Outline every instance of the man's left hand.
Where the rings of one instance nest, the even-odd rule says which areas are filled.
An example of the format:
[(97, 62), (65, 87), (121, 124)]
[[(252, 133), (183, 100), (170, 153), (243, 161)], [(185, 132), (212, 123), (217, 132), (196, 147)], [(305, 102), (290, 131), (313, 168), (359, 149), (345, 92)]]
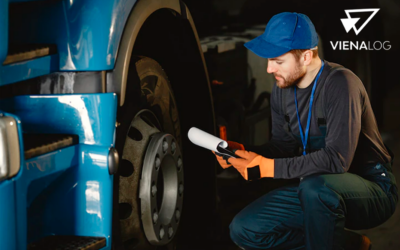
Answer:
[(266, 177), (274, 177), (274, 160), (272, 159), (266, 158), (253, 152), (241, 150), (235, 150), (235, 154), (242, 158), (234, 158), (232, 157), (228, 159), (228, 162), (232, 164), (232, 166), (236, 168), (241, 175), (242, 175), (244, 179), (249, 180), (253, 180)]

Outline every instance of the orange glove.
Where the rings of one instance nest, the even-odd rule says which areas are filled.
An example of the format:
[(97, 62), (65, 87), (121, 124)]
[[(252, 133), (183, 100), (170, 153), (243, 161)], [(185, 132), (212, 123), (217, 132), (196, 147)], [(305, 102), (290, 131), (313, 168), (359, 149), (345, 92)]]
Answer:
[[(216, 157), (219, 163), (223, 169), (225, 169), (231, 166), (232, 166), (227, 160), (228, 158), (225, 159), (221, 156), (216, 155), (214, 151), (212, 151), (213, 153)], [(231, 141), (227, 141), (228, 145), (228, 149), (232, 151), (236, 149), (245, 150), (244, 145), (236, 142)]]
[(243, 177), (244, 179), (249, 180), (253, 180), (266, 177), (274, 177), (274, 159), (266, 158), (253, 152), (246, 151), (242, 150), (238, 150), (234, 153), (242, 158), (232, 158), (234, 157), (229, 158), (229, 162), (233, 165)]
[(217, 160), (223, 169), (225, 169), (231, 166), (233, 166), (228, 162), (226, 162), (228, 161), (222, 158), (224, 157), (217, 155), (216, 154), (213, 150), (212, 153), (216, 156)]

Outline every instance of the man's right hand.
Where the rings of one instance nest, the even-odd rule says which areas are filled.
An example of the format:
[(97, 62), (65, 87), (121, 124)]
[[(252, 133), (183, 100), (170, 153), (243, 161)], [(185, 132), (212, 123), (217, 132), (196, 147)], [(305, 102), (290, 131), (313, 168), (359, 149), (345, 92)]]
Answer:
[[(219, 163), (223, 169), (225, 169), (233, 165), (228, 162), (228, 159), (230, 158), (226, 158), (218, 155), (213, 151), (212, 151), (213, 153), (216, 157)], [(232, 151), (235, 150), (245, 150), (244, 145), (236, 142), (231, 141), (227, 141), (228, 145), (228, 149)]]

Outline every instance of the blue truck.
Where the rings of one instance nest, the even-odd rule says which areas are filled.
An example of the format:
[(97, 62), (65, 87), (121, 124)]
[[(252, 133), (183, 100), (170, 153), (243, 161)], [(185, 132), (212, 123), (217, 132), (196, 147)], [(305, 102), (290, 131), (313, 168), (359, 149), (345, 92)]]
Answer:
[(201, 240), (204, 236), (216, 206), (215, 189), (215, 161), (213, 155), (191, 144), (186, 135), (190, 127), (195, 126), (215, 135), (213, 105), (207, 71), (193, 19), (185, 4), (178, 0), (0, 0), (0, 244), (0, 250), (43, 249), (171, 249)]

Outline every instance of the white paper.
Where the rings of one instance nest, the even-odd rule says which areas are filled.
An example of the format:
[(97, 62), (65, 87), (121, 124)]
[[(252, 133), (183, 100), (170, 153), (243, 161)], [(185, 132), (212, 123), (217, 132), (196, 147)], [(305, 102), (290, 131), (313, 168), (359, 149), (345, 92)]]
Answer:
[(217, 152), (220, 152), (217, 150), (217, 146), (219, 146), (223, 148), (227, 148), (228, 147), (228, 143), (220, 138), (217, 137), (201, 130), (195, 127), (193, 127), (189, 130), (188, 134), (189, 140), (193, 143), (201, 147)]

